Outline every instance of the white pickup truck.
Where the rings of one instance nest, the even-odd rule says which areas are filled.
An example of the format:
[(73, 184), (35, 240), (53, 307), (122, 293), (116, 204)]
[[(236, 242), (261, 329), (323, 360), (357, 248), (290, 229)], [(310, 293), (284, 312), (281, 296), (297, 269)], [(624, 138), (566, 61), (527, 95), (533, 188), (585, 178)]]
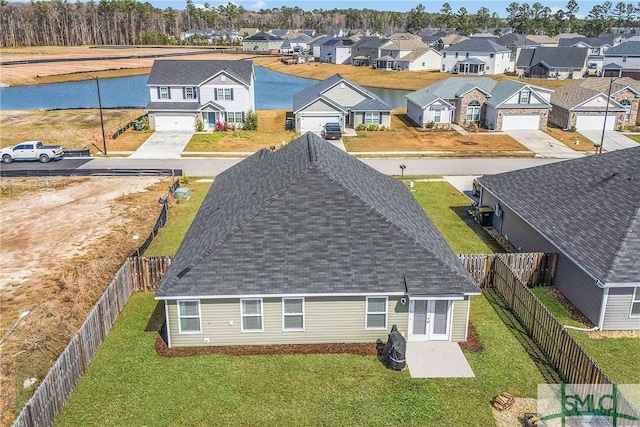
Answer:
[(0, 157), (3, 163), (8, 164), (15, 160), (38, 160), (43, 163), (48, 163), (51, 159), (58, 160), (62, 158), (64, 154), (64, 152), (61, 146), (44, 146), (42, 141), (24, 141), (14, 146), (3, 148), (0, 152)]

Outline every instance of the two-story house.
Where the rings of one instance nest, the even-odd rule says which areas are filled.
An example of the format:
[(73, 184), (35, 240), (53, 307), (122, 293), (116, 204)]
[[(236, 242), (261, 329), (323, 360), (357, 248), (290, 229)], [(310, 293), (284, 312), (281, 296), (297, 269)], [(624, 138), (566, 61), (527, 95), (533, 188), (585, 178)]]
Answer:
[(629, 40), (617, 46), (607, 50), (604, 54), (603, 75), (607, 77), (613, 77), (622, 76), (631, 77), (636, 79), (640, 79), (640, 41)]
[(588, 62), (588, 48), (572, 47), (545, 47), (541, 46), (530, 49), (522, 49), (518, 57), (516, 65), (516, 74), (520, 77), (548, 79), (546, 78), (565, 79), (580, 79), (586, 74)]
[(373, 64), (376, 69), (389, 70), (403, 70), (407, 71), (428, 70), (439, 70), (441, 59), (440, 53), (426, 46), (421, 39), (405, 37), (387, 41), (381, 48), (381, 55)]
[(320, 47), (320, 60), (321, 62), (337, 64), (346, 64), (350, 63), (352, 54), (351, 51), (354, 41), (348, 38), (333, 38), (324, 42)]
[(259, 32), (243, 39), (242, 43), (243, 51), (256, 52), (270, 52), (279, 50), (285, 40), (281, 37), (267, 32)]
[(597, 75), (601, 73), (604, 57), (604, 53), (609, 49), (613, 47), (613, 36), (610, 34), (605, 36), (597, 37), (567, 38), (559, 40), (558, 47), (567, 47), (588, 48), (588, 64), (589, 74), (593, 75)]
[(147, 83), (150, 93), (150, 101), (147, 106), (150, 127), (157, 131), (195, 131), (200, 121), (204, 129), (214, 129), (217, 121), (232, 126), (242, 127), (246, 113), (250, 110), (255, 111), (254, 80), (253, 62), (249, 61), (236, 60), (155, 60)]
[(444, 49), (442, 52), (442, 58), (441, 71), (458, 74), (475, 75), (484, 75), (486, 74), (493, 75), (514, 71), (514, 62), (511, 57), (512, 53), (510, 49), (484, 37), (475, 37), (461, 42)]

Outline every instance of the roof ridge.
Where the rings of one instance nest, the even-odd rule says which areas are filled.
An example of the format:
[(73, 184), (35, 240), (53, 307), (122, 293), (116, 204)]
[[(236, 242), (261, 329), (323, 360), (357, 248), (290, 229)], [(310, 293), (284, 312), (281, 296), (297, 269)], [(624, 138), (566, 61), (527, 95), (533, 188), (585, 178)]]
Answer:
[[(351, 195), (361, 201), (380, 218), (391, 225), (396, 229), (406, 236), (414, 243), (427, 253), (441, 261), (443, 265), (447, 265), (447, 262), (426, 246), (416, 239), (394, 221), (373, 206), (338, 180), (334, 179), (329, 172), (319, 164), (317, 164), (316, 168), (322, 172), (326, 177), (347, 191)], [(405, 185), (396, 180), (394, 185), (403, 187)], [(425, 216), (430, 220), (425, 211)], [(460, 273), (453, 271), (457, 274)]]
[[(179, 279), (183, 277), (194, 267), (200, 263), (206, 258), (213, 253), (239, 231), (244, 228), (245, 225), (251, 221), (260, 213), (270, 206), (273, 202), (289, 190), (292, 186), (298, 182), (299, 177), (307, 173), (310, 168), (308, 165), (305, 172), (297, 177), (290, 180), (288, 184), (282, 187), (280, 191), (277, 191), (249, 215), (244, 218), (242, 222), (233, 227), (227, 235), (213, 244), (207, 247), (184, 268), (179, 272), (169, 281), (164, 285), (170, 287)], [(263, 158), (263, 153), (266, 149), (263, 148), (260, 152), (260, 158)]]

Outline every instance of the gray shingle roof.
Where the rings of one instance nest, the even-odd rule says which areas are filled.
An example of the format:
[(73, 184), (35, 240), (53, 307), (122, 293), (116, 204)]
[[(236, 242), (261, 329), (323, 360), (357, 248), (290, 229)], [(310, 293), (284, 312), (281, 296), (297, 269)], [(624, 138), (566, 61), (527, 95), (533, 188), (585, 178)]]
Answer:
[(195, 112), (202, 106), (197, 102), (192, 102), (149, 102), (146, 107), (147, 110), (156, 111), (160, 110), (175, 111)]
[(326, 41), (321, 45), (326, 46), (347, 47), (353, 46), (354, 42), (354, 41), (350, 39), (346, 38), (333, 38)]
[[(499, 107), (504, 102), (523, 89), (528, 86), (521, 82), (508, 79), (503, 79), (496, 84), (490, 93), (491, 97), (487, 99), (487, 104), (495, 107)], [(535, 98), (531, 97), (529, 99), (529, 104), (520, 104), (516, 105), (504, 104), (510, 108), (539, 108), (543, 105), (551, 105), (547, 103), (539, 103)], [(529, 86), (534, 92), (537, 88)]]
[(491, 92), (497, 82), (489, 77), (451, 77), (433, 84), (429, 86), (406, 95), (407, 98), (417, 105), (424, 107), (437, 99), (453, 99), (471, 90), (476, 87), (487, 93)]
[(640, 41), (626, 41), (615, 47), (609, 49), (605, 51), (604, 55), (605, 57), (620, 56), (640, 56)]
[(260, 31), (262, 32), (260, 32), (256, 33), (246, 38), (244, 38), (244, 41), (279, 41), (284, 40), (278, 35)]
[(253, 75), (253, 63), (250, 61), (238, 60), (155, 60), (148, 79), (148, 85), (175, 85), (182, 86), (189, 85), (196, 86), (204, 82), (219, 72), (223, 70), (228, 74), (248, 86), (251, 84)]
[(472, 279), (404, 184), (393, 178), (380, 173), (315, 135), (308, 133), (274, 153), (262, 150), (220, 174), (214, 182), (174, 258), (156, 293), (157, 298), (239, 295), (405, 293), (412, 295), (431, 295), (477, 293), (478, 289)]
[(351, 47), (354, 49), (376, 49), (389, 41), (389, 39), (377, 37), (378, 36), (367, 36), (363, 37)]
[(588, 37), (566, 38), (561, 39), (557, 42), (559, 47), (570, 47), (582, 42), (586, 45), (592, 47), (600, 47), (606, 45), (613, 46), (613, 37), (612, 36), (608, 37)]
[(350, 108), (353, 112), (371, 111), (389, 111), (389, 112), (393, 109), (379, 99), (366, 99)]
[[(388, 111), (393, 110), (376, 95), (339, 74), (335, 74), (326, 79), (315, 84), (295, 94), (293, 98), (293, 111), (295, 112), (317, 99), (321, 97), (323, 93), (340, 82), (342, 81), (356, 88), (371, 100), (375, 100), (379, 102), (381, 106), (384, 106), (383, 111)], [(353, 107), (352, 105), (342, 105), (337, 103), (333, 100), (330, 100), (344, 109), (347, 109)]]
[(533, 66), (543, 61), (551, 67), (560, 68), (573, 68), (580, 69), (584, 67), (588, 56), (589, 48), (565, 47), (537, 47), (533, 49), (522, 49), (517, 60), (516, 67), (528, 67)]
[(500, 45), (494, 41), (483, 37), (475, 37), (459, 42), (444, 49), (445, 52), (475, 52), (479, 53), (488, 52), (494, 53), (499, 52), (510, 52), (510, 49)]
[(481, 177), (477, 180), (503, 203), (532, 225), (556, 245), (567, 253), (595, 277), (606, 283), (640, 283), (640, 264), (638, 256), (640, 252), (640, 186), (640, 146), (593, 156), (571, 160), (500, 174)]

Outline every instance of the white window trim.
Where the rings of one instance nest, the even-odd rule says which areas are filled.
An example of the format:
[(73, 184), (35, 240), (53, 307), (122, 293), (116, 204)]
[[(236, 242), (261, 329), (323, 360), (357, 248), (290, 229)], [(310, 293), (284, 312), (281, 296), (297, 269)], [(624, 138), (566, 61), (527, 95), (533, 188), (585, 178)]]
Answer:
[[(233, 100), (232, 97), (232, 92), (231, 88), (216, 88), (217, 94), (217, 101), (222, 101)], [(227, 95), (228, 93), (228, 97), (227, 99)]]
[(365, 124), (380, 124), (380, 113), (376, 112), (365, 112), (364, 123)]
[[(202, 333), (201, 305), (199, 300), (178, 300), (176, 303), (177, 314), (178, 320), (178, 330), (179, 334), (198, 334)], [(199, 331), (182, 331), (181, 322), (182, 318), (198, 318), (199, 324)], [(197, 302), (198, 314), (197, 316), (193, 315), (181, 315), (180, 310), (180, 303), (187, 303), (190, 302)]]
[[(388, 322), (388, 296), (367, 296), (365, 303), (365, 330), (386, 330)], [(385, 317), (385, 323), (384, 327), (368, 327), (368, 314), (384, 314), (381, 312), (369, 312), (368, 305), (369, 299), (380, 299), (385, 298), (385, 309), (384, 313)]]
[(441, 123), (442, 115), (442, 110), (435, 110), (434, 112), (433, 119), (434, 123)]
[[(519, 103), (522, 104), (529, 104), (530, 102), (531, 96), (531, 92), (529, 91), (524, 90), (520, 92), (520, 96)], [(525, 100), (526, 100), (526, 102), (522, 101)], [(526, 93), (526, 97), (525, 95)]]
[[(304, 332), (306, 327), (305, 306), (305, 297), (288, 297), (286, 298), (282, 298), (282, 332)], [(285, 300), (302, 300), (302, 313), (285, 313)], [(302, 328), (285, 328), (285, 320), (286, 316), (299, 316), (302, 315)]]
[(640, 287), (635, 287), (632, 299), (629, 313), (629, 317), (632, 318), (636, 318), (640, 317), (640, 315), (636, 314), (633, 314), (633, 308), (634, 304), (640, 304)]
[[(240, 298), (241, 329), (241, 333), (257, 333), (264, 332), (264, 315), (263, 298)], [(254, 301), (256, 300), (260, 301), (260, 308), (261, 328), (260, 330), (254, 329), (245, 330), (243, 321), (245, 317), (257, 317), (258, 315), (245, 315), (243, 312), (243, 301)]]
[[(185, 87), (185, 99), (196, 99), (196, 91), (195, 87)], [(188, 91), (191, 91), (191, 96), (189, 96)]]
[[(226, 113), (227, 117), (227, 123), (239, 124), (243, 124), (242, 117), (242, 112), (228, 112)], [(233, 116), (233, 120), (230, 120), (230, 116)], [(239, 120), (235, 120), (238, 118), (239, 116)]]
[[(170, 99), (170, 88), (167, 86), (163, 86), (159, 87), (159, 99)], [(163, 97), (163, 90), (166, 90), (166, 97)]]

